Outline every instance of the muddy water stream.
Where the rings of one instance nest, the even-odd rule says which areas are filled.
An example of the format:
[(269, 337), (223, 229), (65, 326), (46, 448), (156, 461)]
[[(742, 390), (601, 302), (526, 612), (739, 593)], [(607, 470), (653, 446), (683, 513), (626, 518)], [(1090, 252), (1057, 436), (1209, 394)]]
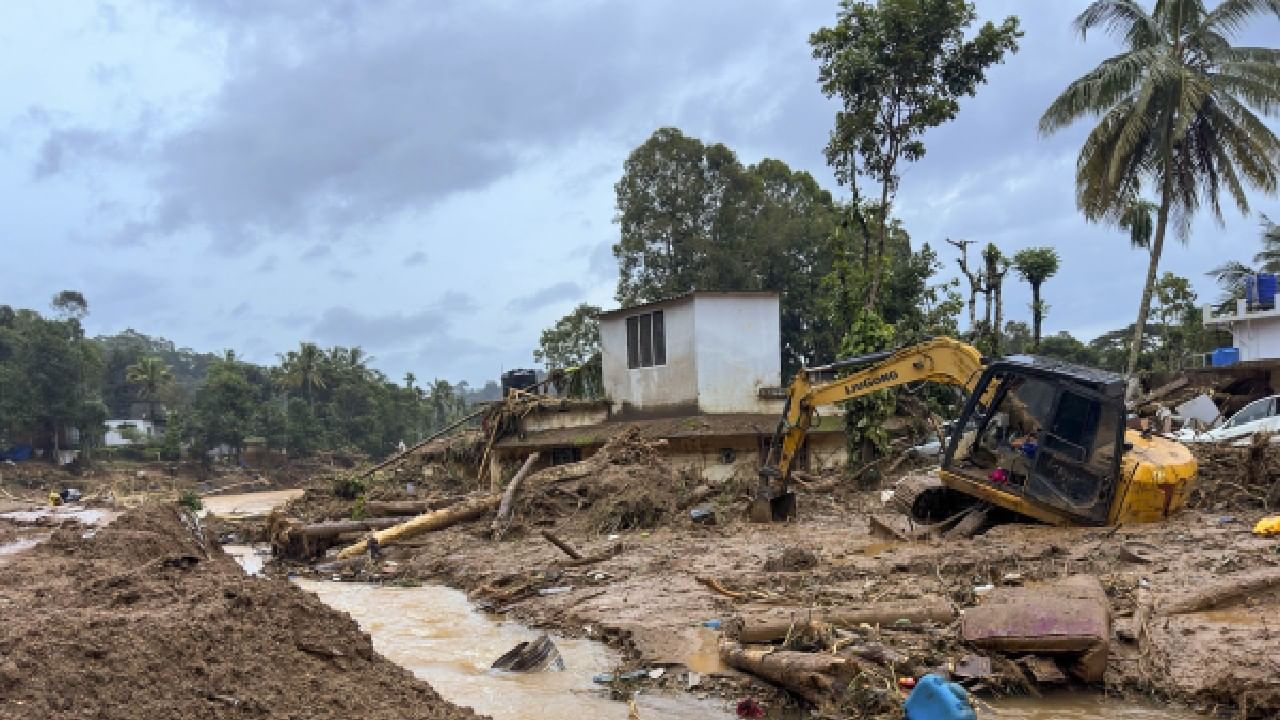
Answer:
[[(594, 674), (614, 670), (619, 656), (603, 644), (584, 639), (554, 638), (564, 660), (564, 672), (510, 673), (488, 670), (491, 662), (520, 642), (534, 639), (539, 633), (516, 623), (497, 621), (474, 610), (463, 592), (440, 586), (400, 588), (299, 579), (295, 581), (334, 608), (348, 612), (372, 637), (375, 649), (431, 684), (444, 698), (500, 720), (541, 720), (553, 718), (592, 718), (625, 720), (628, 707), (611, 699), (591, 680)], [(636, 701), (642, 717), (675, 720), (711, 720), (734, 717), (717, 702), (688, 696), (642, 695)]]

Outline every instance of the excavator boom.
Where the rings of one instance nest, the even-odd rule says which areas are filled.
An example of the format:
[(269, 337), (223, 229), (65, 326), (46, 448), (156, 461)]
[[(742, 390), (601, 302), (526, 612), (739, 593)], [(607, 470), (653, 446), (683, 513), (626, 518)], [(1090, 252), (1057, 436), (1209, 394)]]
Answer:
[[(912, 383), (931, 382), (952, 385), (971, 390), (984, 369), (984, 360), (980, 352), (970, 345), (950, 338), (935, 338), (913, 346), (839, 361), (830, 365), (804, 369), (797, 373), (789, 388), (786, 405), (767, 458), (761, 469), (761, 484), (750, 514), (757, 520), (781, 519), (794, 515), (794, 496), (789, 489), (792, 466), (811, 425), (817, 408), (861, 397), (876, 391)], [(816, 377), (852, 368), (861, 368), (844, 377), (816, 384)]]

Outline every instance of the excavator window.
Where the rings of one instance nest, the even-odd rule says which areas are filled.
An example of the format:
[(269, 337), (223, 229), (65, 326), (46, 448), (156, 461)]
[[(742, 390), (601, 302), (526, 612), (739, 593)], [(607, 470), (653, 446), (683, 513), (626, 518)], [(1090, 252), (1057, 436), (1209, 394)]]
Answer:
[(986, 409), (975, 405), (977, 430), (973, 448), (955, 470), (1003, 491), (1020, 495), (1091, 520), (1105, 520), (1116, 464), (1116, 446), (1120, 428), (1120, 411), (1092, 392), (1055, 378), (1004, 370), (993, 374), (986, 385), (998, 383)]

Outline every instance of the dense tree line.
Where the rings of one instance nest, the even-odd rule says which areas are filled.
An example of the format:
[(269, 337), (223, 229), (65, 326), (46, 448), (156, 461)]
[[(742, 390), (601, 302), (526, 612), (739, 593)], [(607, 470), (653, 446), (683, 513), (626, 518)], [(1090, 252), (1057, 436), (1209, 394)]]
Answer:
[(158, 421), (164, 434), (157, 438), (138, 437), (147, 447), (129, 449), (132, 456), (177, 459), (186, 448), (190, 457), (208, 457), (208, 451), (221, 448), (236, 456), (252, 441), (295, 459), (323, 451), (339, 451), (380, 457), (419, 440), (461, 417), (480, 396), (492, 400), (499, 392), (495, 382), (478, 391), (438, 379), (424, 388), (411, 373), (398, 383), (368, 365), (370, 358), (359, 348), (336, 347), (324, 349), (305, 341), (270, 367), (245, 362), (229, 350), (220, 356), (177, 347), (171, 342), (129, 330), (114, 336), (86, 339), (81, 323), (89, 305), (79, 293), (58, 294), (49, 318), (34, 310), (0, 306), (0, 449), (28, 441), (52, 459), (53, 451), (76, 440), (86, 459), (102, 446), (106, 419), (139, 417)]

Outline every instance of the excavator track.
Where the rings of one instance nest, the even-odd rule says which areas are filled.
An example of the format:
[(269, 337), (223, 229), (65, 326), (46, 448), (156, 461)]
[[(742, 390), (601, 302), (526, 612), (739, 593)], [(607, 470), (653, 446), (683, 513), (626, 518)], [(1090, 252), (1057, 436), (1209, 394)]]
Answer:
[(974, 502), (974, 499), (956, 492), (945, 486), (936, 475), (915, 475), (902, 478), (895, 487), (893, 496), (887, 505), (890, 509), (901, 513), (917, 522), (938, 522), (953, 516), (958, 512)]

